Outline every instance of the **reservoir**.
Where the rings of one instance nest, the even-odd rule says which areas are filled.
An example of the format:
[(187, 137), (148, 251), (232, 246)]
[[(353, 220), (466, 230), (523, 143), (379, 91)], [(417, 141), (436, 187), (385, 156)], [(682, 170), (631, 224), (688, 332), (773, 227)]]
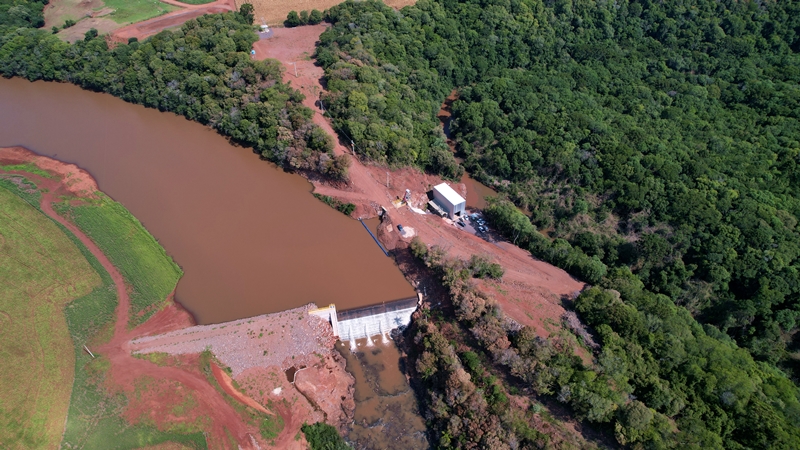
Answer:
[(72, 85), (0, 78), (0, 146), (24, 146), (35, 152), (83, 167), (95, 177), (101, 190), (124, 205), (154, 235), (185, 272), (176, 290), (176, 300), (193, 313), (199, 324), (215, 323), (280, 311), (313, 302), (321, 306), (333, 303), (341, 310), (414, 296), (414, 292), (391, 259), (384, 255), (360, 223), (323, 204), (309, 194), (312, 186), (300, 176), (289, 174), (260, 159), (251, 149), (234, 146), (214, 131), (178, 116), (127, 103), (108, 95), (89, 92)]

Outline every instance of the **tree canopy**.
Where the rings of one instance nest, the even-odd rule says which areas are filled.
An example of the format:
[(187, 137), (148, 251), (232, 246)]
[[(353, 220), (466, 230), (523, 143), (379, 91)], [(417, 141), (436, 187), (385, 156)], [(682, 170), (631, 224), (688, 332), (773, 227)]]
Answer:
[[(179, 30), (162, 32), (142, 42), (134, 41), (109, 48), (108, 42), (90, 30), (84, 40), (71, 44), (63, 42), (49, 32), (29, 27), (17, 27), (16, 19), (0, 22), (0, 72), (5, 77), (18, 76), (33, 80), (62, 81), (73, 83), (87, 89), (108, 93), (130, 102), (182, 115), (189, 119), (211, 126), (237, 143), (250, 147), (264, 157), (288, 168), (318, 171), (336, 178), (347, 178), (347, 162), (334, 156), (332, 138), (311, 121), (312, 111), (301, 104), (304, 96), (282, 80), (282, 65), (276, 60), (253, 61), (249, 53), (257, 37), (252, 25), (251, 5), (245, 4), (242, 12), (200, 16), (185, 23)], [(41, 3), (29, 3), (31, 9)]]
[(760, 360), (790, 365), (800, 313), (800, 237), (796, 227), (800, 210), (800, 56), (800, 4), (794, 2), (681, 1), (677, 2), (634, 1), (424, 0), (396, 12), (379, 2), (345, 2), (327, 12), (333, 27), (322, 35), (316, 58), (326, 68), (328, 111), (359, 152), (375, 160), (400, 165), (412, 164), (453, 177), (459, 169), (446, 146), (436, 112), (453, 88), (457, 93), (450, 129), (465, 167), (476, 177), (506, 194), (537, 225), (556, 239), (551, 260), (574, 270), (594, 284), (612, 267), (629, 267), (651, 292), (664, 294), (750, 349)]

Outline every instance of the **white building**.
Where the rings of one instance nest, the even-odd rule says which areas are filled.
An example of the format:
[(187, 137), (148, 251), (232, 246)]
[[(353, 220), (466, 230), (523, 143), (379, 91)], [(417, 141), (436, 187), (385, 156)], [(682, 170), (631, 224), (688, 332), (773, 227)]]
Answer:
[(434, 202), (443, 210), (448, 214), (451, 219), (455, 219), (455, 215), (464, 215), (465, 209), (466, 201), (448, 185), (445, 183), (433, 187), (433, 192)]

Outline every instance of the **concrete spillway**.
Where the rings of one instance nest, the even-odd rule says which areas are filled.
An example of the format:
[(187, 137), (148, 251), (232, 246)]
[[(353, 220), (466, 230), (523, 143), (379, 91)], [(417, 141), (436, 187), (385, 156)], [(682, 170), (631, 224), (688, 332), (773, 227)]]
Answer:
[(308, 312), (331, 322), (334, 333), (341, 341), (348, 341), (352, 343), (357, 339), (380, 335), (386, 336), (391, 330), (409, 325), (412, 313), (416, 310), (418, 298), (415, 297), (366, 307), (343, 311), (337, 311), (334, 305)]

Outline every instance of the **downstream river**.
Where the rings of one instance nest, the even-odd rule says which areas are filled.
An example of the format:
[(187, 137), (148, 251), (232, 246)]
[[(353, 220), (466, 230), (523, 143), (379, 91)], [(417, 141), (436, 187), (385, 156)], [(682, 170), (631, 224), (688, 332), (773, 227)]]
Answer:
[(319, 306), (335, 303), (340, 310), (413, 296), (414, 292), (390, 258), (385, 257), (362, 226), (310, 196), (311, 185), (300, 176), (288, 174), (260, 159), (249, 149), (237, 147), (210, 129), (177, 116), (130, 104), (109, 95), (88, 92), (72, 85), (0, 78), (0, 146), (19, 146), (85, 168), (97, 179), (100, 189), (125, 206), (149, 229), (186, 273), (177, 286), (176, 299), (194, 315), (199, 324), (215, 323), (284, 310), (315, 301)]

